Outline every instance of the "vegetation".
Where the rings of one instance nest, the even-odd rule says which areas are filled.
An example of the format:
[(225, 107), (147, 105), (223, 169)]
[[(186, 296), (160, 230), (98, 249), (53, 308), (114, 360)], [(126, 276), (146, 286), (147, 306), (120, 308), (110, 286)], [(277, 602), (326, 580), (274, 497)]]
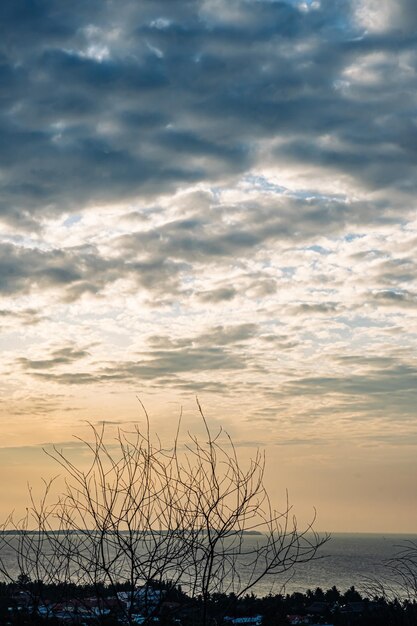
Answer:
[[(114, 440), (108, 441), (106, 428), (91, 427), (92, 440), (81, 440), (89, 459), (88, 468), (80, 467), (57, 447), (50, 454), (66, 476), (64, 488), (57, 498), (53, 496), (53, 482), (45, 482), (45, 491), (39, 502), (32, 495), (26, 518), (15, 522), (11, 516), (4, 525), (4, 530), (14, 529), (15, 535), (5, 532), (0, 535), (0, 556), (3, 548), (13, 552), (20, 581), (36, 581), (24, 589), (30, 594), (33, 615), (37, 615), (39, 606), (45, 601), (45, 590), (88, 590), (97, 598), (116, 597), (121, 587), (130, 595), (127, 602), (117, 602), (126, 624), (136, 623), (135, 607), (137, 588), (141, 589), (142, 612), (149, 622), (168, 591), (185, 593), (188, 601), (198, 608), (199, 623), (207, 625), (214, 596), (218, 594), (229, 595), (239, 601), (263, 578), (287, 573), (296, 565), (315, 558), (319, 548), (329, 537), (319, 537), (311, 524), (300, 530), (287, 500), (282, 511), (277, 512), (272, 506), (263, 482), (265, 463), (264, 455), (257, 451), (247, 467), (243, 467), (233, 442), (221, 429), (213, 435), (198, 404), (205, 435), (203, 439), (188, 433), (183, 440), (179, 422), (174, 444), (167, 448), (150, 430), (149, 420), (145, 410), (146, 424), (144, 428), (137, 426), (130, 432), (120, 430)], [(8, 564), (0, 557), (0, 570), (6, 583), (16, 584)], [(159, 597), (153, 592), (156, 588), (165, 590)], [(252, 542), (245, 541), (247, 533), (252, 533)]]
[(368, 581), (368, 590), (369, 594), (378, 595), (385, 598), (388, 601), (395, 602), (398, 595), (405, 599), (410, 603), (417, 603), (417, 542), (410, 540), (404, 542), (398, 546), (398, 550), (394, 557), (388, 559), (385, 563), (387, 575), (385, 580), (372, 580)]
[[(263, 626), (287, 626), (291, 624), (331, 624), (337, 626), (414, 626), (417, 622), (417, 603), (406, 600), (402, 603), (382, 597), (369, 598), (360, 594), (352, 587), (343, 593), (335, 587), (325, 591), (319, 588), (302, 593), (269, 595), (260, 599), (252, 594), (239, 597), (234, 594), (210, 594), (206, 607), (209, 623), (221, 626), (229, 626), (242, 618), (246, 620), (258, 618)], [(13, 583), (0, 583), (0, 623), (11, 626), (42, 624), (52, 626), (63, 623), (113, 626), (126, 623), (125, 615), (114, 601), (114, 593), (119, 594), (126, 589), (122, 584), (115, 589), (101, 588), (100, 601), (94, 602), (96, 589), (90, 586), (60, 585), (48, 585), (43, 588), (44, 601), (34, 612), (30, 598), (34, 598), (39, 591), (39, 584), (24, 579)], [(164, 585), (152, 588), (162, 593), (163, 601), (147, 613), (139, 600), (135, 605), (134, 620), (140, 624), (146, 621), (166, 626), (198, 626), (201, 622), (204, 602), (203, 598), (192, 599), (179, 589)], [(43, 608), (48, 607), (47, 613)]]

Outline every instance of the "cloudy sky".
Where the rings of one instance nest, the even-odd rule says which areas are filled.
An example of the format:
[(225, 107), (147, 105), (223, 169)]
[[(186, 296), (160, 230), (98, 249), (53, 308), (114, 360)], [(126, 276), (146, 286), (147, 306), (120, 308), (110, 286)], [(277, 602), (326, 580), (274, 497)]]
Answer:
[(319, 529), (417, 532), (417, 361), (417, 215), (415, 210), (417, 142), (417, 3), (412, 0), (3, 0), (0, 5), (0, 238), (1, 401), (0, 406), (0, 497), (2, 514), (24, 502), (26, 483), (51, 469), (40, 448), (49, 441), (63, 445), (86, 430), (85, 420), (125, 425), (142, 417), (136, 395), (146, 404), (157, 430), (168, 438), (183, 405), (185, 424), (198, 430), (195, 396), (199, 397), (210, 423), (227, 429), (246, 456), (255, 446), (267, 447), (269, 488), (278, 505), (287, 487), (299, 515), (308, 516), (316, 505)]

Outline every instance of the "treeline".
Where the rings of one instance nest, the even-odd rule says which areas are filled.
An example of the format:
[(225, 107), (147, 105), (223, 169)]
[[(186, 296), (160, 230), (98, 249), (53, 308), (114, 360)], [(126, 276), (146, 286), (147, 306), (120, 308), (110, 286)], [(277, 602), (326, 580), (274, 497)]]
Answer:
[[(205, 599), (187, 596), (180, 587), (163, 584), (131, 590), (126, 584), (110, 589), (104, 585), (45, 584), (30, 581), (23, 576), (15, 583), (0, 583), (0, 625), (5, 626), (56, 626), (60, 624), (94, 625), (111, 626), (133, 624), (158, 624), (162, 626), (198, 626), (203, 623), (202, 616), (204, 611), (206, 623), (212, 626), (259, 623), (263, 626), (276, 626), (326, 624), (337, 626), (417, 626), (417, 601), (390, 599), (383, 597), (370, 597), (360, 593), (353, 587), (343, 592), (334, 587), (325, 591), (320, 588), (303, 593), (279, 594), (258, 597), (252, 593), (239, 598), (234, 594), (215, 593)], [(130, 602), (129, 609), (122, 605), (122, 597), (124, 602)]]

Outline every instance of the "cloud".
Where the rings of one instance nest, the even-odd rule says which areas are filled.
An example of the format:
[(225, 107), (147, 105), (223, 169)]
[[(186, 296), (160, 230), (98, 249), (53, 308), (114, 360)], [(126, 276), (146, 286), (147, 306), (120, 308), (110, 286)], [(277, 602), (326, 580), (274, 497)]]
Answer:
[(318, 447), (334, 436), (355, 446), (366, 430), (370, 438), (380, 424), (399, 424), (398, 442), (409, 431), (416, 405), (415, 330), (417, 225), (414, 212), (416, 185), (415, 67), (417, 62), (414, 9), (409, 1), (333, 1), (170, 0), (66, 3), (5, 0), (0, 5), (0, 75), (4, 94), (0, 103), (0, 221), (0, 306), (3, 413), (29, 419), (49, 416), (60, 429), (70, 408), (89, 413), (95, 403), (112, 422), (113, 403), (139, 387), (153, 399), (168, 393), (178, 404), (196, 392), (209, 394), (220, 414), (253, 443), (265, 439), (265, 424), (271, 441), (294, 446), (310, 443)]
[[(71, 346), (55, 349), (44, 359), (17, 358), (16, 363), (25, 371), (35, 378), (67, 385), (81, 385), (108, 382), (127, 381), (131, 382), (151, 380), (163, 380), (174, 387), (178, 384), (184, 388), (185, 382), (177, 379), (177, 375), (208, 372), (242, 370), (247, 367), (245, 356), (241, 349), (245, 343), (256, 336), (257, 328), (256, 324), (239, 324), (241, 325), (220, 326), (209, 329), (203, 334), (173, 340), (165, 336), (151, 336), (148, 341), (150, 349), (142, 354), (140, 359), (128, 361), (106, 362), (88, 371), (81, 371), (77, 362), (89, 356), (88, 351)], [(67, 369), (76, 364), (76, 372)], [(198, 382), (187, 383), (199, 388)], [(58, 371), (64, 367), (68, 371)]]
[(0, 246), (0, 294), (5, 295), (24, 294), (47, 290), (57, 290), (63, 299), (69, 302), (76, 300), (84, 294), (97, 294), (107, 286), (124, 277), (130, 277), (134, 283), (145, 288), (152, 284), (159, 285), (159, 289), (164, 290), (165, 283), (175, 285), (175, 275), (178, 270), (175, 263), (156, 255), (152, 258), (141, 260), (132, 259), (129, 263), (121, 256), (106, 259), (95, 247), (83, 246), (76, 246), (69, 248), (42, 250), (3, 242)]
[(16, 320), (27, 326), (39, 324), (45, 317), (40, 310), (28, 308), (28, 309), (19, 310), (7, 309), (0, 309), (0, 324), (9, 324)]
[(325, 446), (328, 442), (325, 438), (321, 437), (310, 437), (306, 438), (299, 437), (295, 438), (287, 439), (280, 441), (275, 441), (273, 445), (282, 446), (317, 446), (321, 447)]
[(411, 293), (405, 290), (381, 290), (372, 294), (373, 299), (380, 305), (387, 306), (393, 306), (401, 308), (404, 307), (417, 308), (417, 293)]
[(30, 370), (50, 370), (62, 365), (69, 365), (89, 355), (88, 351), (77, 349), (71, 346), (58, 349), (57, 350), (53, 350), (49, 358), (35, 360), (22, 357), (18, 358), (17, 362), (23, 369)]
[[(5, 0), (2, 10), (3, 46), (2, 71), (8, 86), (1, 116), (3, 193), (0, 208), (3, 219), (32, 229), (46, 217), (88, 206), (173, 190), (182, 185), (203, 181), (214, 183), (235, 178), (262, 164), (269, 141), (281, 140), (268, 154), (269, 163), (279, 167), (283, 159), (347, 174), (372, 189), (399, 187), (406, 193), (414, 189), (415, 169), (411, 123), (406, 115), (408, 98), (395, 97), (401, 88), (410, 94), (411, 80), (398, 56), (392, 61), (392, 52), (413, 54), (413, 42), (392, 32), (389, 38), (376, 38), (357, 27), (349, 3), (321, 2), (317, 10), (305, 11), (290, 2), (186, 2), (181, 4), (164, 1), (144, 5), (124, 0), (122, 12), (114, 4), (78, 3), (58, 9), (49, 1), (40, 6)], [(376, 79), (358, 89), (349, 73), (353, 61), (360, 68), (371, 48), (383, 55)], [(407, 25), (415, 12), (405, 0), (397, 5), (398, 24)]]
[(325, 302), (314, 304), (304, 303), (294, 308), (294, 314), (306, 315), (318, 313), (318, 314), (323, 313), (323, 314), (334, 313), (338, 311), (339, 307), (338, 302)]
[(320, 376), (310, 376), (295, 378), (284, 385), (282, 392), (284, 396), (324, 397), (329, 403), (327, 408), (322, 408), (323, 414), (341, 411), (353, 415), (372, 418), (376, 416), (382, 417), (386, 420), (395, 422), (404, 419), (414, 419), (417, 400), (417, 368), (414, 363), (401, 362), (397, 359), (385, 357), (375, 359), (363, 357), (343, 357), (340, 362), (349, 364), (349, 369), (339, 374)]
[(198, 297), (202, 302), (211, 303), (218, 303), (224, 301), (228, 301), (232, 300), (237, 294), (237, 290), (232, 287), (220, 287), (211, 291), (203, 292), (198, 293)]
[(396, 32), (402, 34), (415, 32), (415, 27), (417, 24), (417, 12), (415, 3), (411, 0), (359, 0), (356, 4), (357, 16), (361, 24), (372, 32), (376, 32), (380, 33), (387, 32)]
[[(50, 373), (38, 372), (36, 367), (31, 370), (31, 375), (41, 380), (67, 385), (89, 385), (99, 383), (123, 382), (138, 383), (142, 381), (158, 381), (162, 385), (176, 387), (176, 375), (182, 373), (186, 374), (220, 370), (225, 371), (245, 369), (244, 361), (237, 356), (230, 354), (220, 348), (190, 348), (181, 350), (181, 352), (165, 351), (155, 351), (144, 359), (133, 361), (111, 363), (97, 371), (82, 372), (82, 371), (59, 373), (52, 372)], [(186, 383), (191, 388), (196, 388), (192, 383)], [(182, 386), (184, 381), (178, 381)], [(199, 387), (205, 388), (204, 384)]]

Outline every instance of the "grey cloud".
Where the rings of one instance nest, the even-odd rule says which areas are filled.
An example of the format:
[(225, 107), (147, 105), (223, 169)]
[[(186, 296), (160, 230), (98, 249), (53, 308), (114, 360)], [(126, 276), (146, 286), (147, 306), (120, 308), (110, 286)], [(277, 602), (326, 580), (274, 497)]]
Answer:
[(219, 326), (215, 327), (210, 331), (205, 334), (199, 336), (198, 341), (205, 345), (225, 345), (239, 343), (250, 339), (256, 336), (257, 332), (257, 325), (254, 323), (246, 323), (244, 324), (226, 326)]
[(60, 250), (52, 251), (48, 253), (39, 250), (20, 247), (9, 244), (2, 244), (0, 251), (0, 290), (2, 294), (11, 294), (21, 292), (27, 292), (34, 283), (46, 286), (62, 286), (80, 280), (81, 272), (74, 267), (78, 264), (75, 257), (71, 260), (71, 255)]
[[(202, 302), (216, 304), (220, 302), (232, 302), (236, 296), (242, 296), (253, 299), (258, 299), (275, 294), (277, 290), (277, 281), (269, 275), (261, 271), (255, 272), (246, 271), (246, 272), (234, 277), (232, 285), (230, 280), (218, 281), (216, 287), (208, 291), (199, 291), (195, 292), (195, 296)], [(245, 253), (242, 249), (241, 258), (242, 260)], [(249, 254), (250, 250), (245, 251)]]
[(299, 345), (299, 341), (294, 341), (291, 337), (286, 335), (272, 334), (267, 334), (265, 335), (261, 335), (259, 338), (267, 344), (274, 344), (274, 348), (275, 347), (280, 350), (291, 350)]
[(406, 147), (398, 145), (398, 151), (394, 160), (391, 149), (377, 145), (373, 147), (369, 145), (367, 151), (362, 151), (358, 141), (354, 141), (350, 137), (350, 144), (343, 145), (336, 148), (324, 148), (312, 140), (299, 138), (289, 141), (284, 148), (280, 148), (276, 155), (283, 154), (294, 162), (314, 163), (328, 169), (337, 170), (350, 175), (354, 178), (362, 179), (372, 189), (395, 187), (403, 191), (409, 191), (414, 188), (413, 176), (415, 172), (415, 165), (411, 155)]
[(292, 312), (296, 314), (302, 315), (317, 314), (332, 314), (336, 312), (340, 309), (340, 303), (336, 302), (322, 302), (318, 303), (303, 303), (292, 308)]
[[(57, 8), (55, 2), (36, 3), (6, 0), (2, 4), (3, 48), (1, 70), (8, 86), (0, 119), (3, 148), (0, 152), (3, 186), (0, 209), (4, 219), (32, 228), (44, 216), (93, 204), (175, 189), (187, 182), (212, 181), (242, 174), (258, 162), (257, 144), (262, 138), (288, 138), (269, 159), (305, 162), (348, 171), (374, 188), (386, 186), (409, 192), (415, 188), (415, 158), (412, 124), (407, 113), (414, 80), (395, 71), (381, 72), (384, 78), (349, 97), (335, 87), (344, 69), (353, 61), (360, 62), (370, 49), (383, 53), (413, 49), (411, 41), (394, 33), (379, 39), (354, 30), (350, 2), (321, 2), (319, 10), (304, 12), (288, 2), (234, 2), (239, 19), (233, 23), (209, 12), (203, 1), (138, 3), (125, 0), (120, 3), (77, 2)], [(239, 233), (220, 244), (238, 247), (251, 242), (251, 233)], [(321, 143), (323, 133), (335, 137), (332, 150)], [(218, 249), (213, 243), (202, 252), (211, 255)], [(409, 4), (402, 7), (410, 14)]]
[(395, 363), (395, 360), (390, 356), (363, 356), (355, 354), (353, 355), (340, 355), (334, 356), (334, 360), (339, 363), (344, 364), (348, 364), (351, 366), (369, 367), (373, 367), (381, 370), (388, 367), (392, 367)]
[(44, 251), (36, 248), (30, 248), (9, 244), (0, 244), (0, 295), (24, 294), (41, 289), (59, 289), (63, 300), (69, 302), (76, 300), (85, 293), (97, 294), (108, 285), (122, 278), (129, 277), (140, 287), (153, 290), (157, 293), (175, 292), (177, 283), (177, 275), (182, 266), (176, 262), (165, 259), (156, 253), (151, 257), (143, 261), (132, 260), (128, 262), (120, 255), (111, 259), (103, 257), (96, 248), (88, 246), (82, 246)]
[(196, 381), (183, 380), (177, 375), (214, 371), (229, 371), (245, 369), (248, 365), (248, 357), (240, 350), (241, 344), (255, 337), (258, 327), (254, 324), (242, 324), (237, 325), (213, 327), (203, 334), (173, 340), (166, 336), (154, 336), (149, 339), (150, 349), (135, 360), (103, 363), (88, 371), (81, 371), (77, 364), (77, 371), (65, 371), (58, 373), (54, 371), (57, 366), (71, 366), (90, 354), (85, 350), (80, 350), (73, 346), (67, 346), (53, 351), (45, 358), (36, 360), (20, 357), (16, 361), (21, 368), (35, 378), (52, 381), (68, 385), (78, 385), (109, 382), (157, 381), (181, 388), (214, 389), (213, 383), (207, 382), (207, 384)]
[(53, 369), (58, 366), (71, 364), (90, 355), (86, 350), (80, 350), (70, 346), (69, 346), (52, 351), (52, 352), (49, 358), (34, 360), (23, 357), (17, 358), (17, 363), (25, 370), (45, 370)]
[(2, 244), (0, 251), (0, 292), (4, 295), (20, 293), (26, 293), (35, 287), (46, 288), (60, 287), (64, 288), (80, 282), (85, 271), (82, 263), (87, 261), (89, 256), (92, 261), (92, 256), (87, 254), (84, 259), (80, 259), (80, 250), (69, 251), (55, 250), (48, 252), (43, 252), (39, 250), (20, 247), (8, 244)]
[[(170, 305), (175, 295), (191, 296), (193, 292), (192, 283), (187, 279), (197, 273), (201, 264), (207, 267), (210, 263), (223, 265), (238, 256), (243, 271), (233, 284), (224, 281), (209, 291), (195, 291), (194, 296), (201, 301), (213, 304), (230, 301), (239, 294), (252, 298), (260, 298), (276, 293), (278, 282), (269, 273), (249, 272), (245, 265), (256, 251), (280, 244), (284, 247), (297, 241), (304, 242), (319, 234), (325, 225), (328, 234), (337, 234), (353, 219), (364, 226), (379, 220), (380, 206), (326, 198), (305, 199), (283, 196), (277, 199), (220, 206), (213, 197), (209, 206), (200, 207), (200, 202), (207, 202), (207, 198), (193, 198), (193, 209), (187, 217), (163, 222), (151, 228), (116, 237), (109, 242), (112, 248), (111, 256), (106, 255), (94, 246), (80, 246), (43, 250), (5, 243), (0, 246), (0, 293), (4, 295), (24, 294), (43, 289), (59, 289), (61, 300), (71, 303), (85, 294), (99, 294), (108, 286), (121, 278), (128, 279), (139, 289), (148, 290), (152, 304)], [(414, 264), (409, 260), (398, 261), (392, 260), (381, 263), (373, 271), (381, 286), (397, 281), (411, 281)], [(328, 313), (338, 311), (339, 303), (327, 300), (323, 302), (302, 302), (296, 313)], [(324, 283), (328, 279), (324, 274), (316, 278)], [(140, 227), (147, 226), (146, 220)]]
[(385, 395), (394, 392), (399, 392), (406, 391), (413, 392), (413, 395), (417, 395), (417, 368), (404, 365), (379, 372), (371, 373), (367, 375), (359, 375), (310, 377), (301, 379), (289, 385), (289, 387), (296, 387), (299, 394), (302, 388), (305, 393), (316, 395), (326, 393), (357, 394), (381, 394)]
[(0, 319), (8, 321), (13, 321), (14, 320), (28, 326), (37, 324), (47, 318), (37, 309), (32, 309), (27, 309), (18, 310), (4, 309), (0, 309)]
[(381, 258), (386, 256), (386, 253), (380, 250), (374, 249), (370, 249), (368, 250), (362, 251), (351, 254), (349, 257), (354, 262), (358, 260), (368, 260), (376, 258)]
[(168, 336), (160, 335), (151, 336), (148, 341), (149, 344), (153, 350), (165, 349), (176, 350), (181, 350), (190, 346), (211, 347), (226, 346), (240, 343), (251, 339), (257, 335), (257, 325), (253, 323), (245, 323), (226, 326), (217, 326), (209, 329), (201, 334), (192, 336), (186, 336), (180, 339), (172, 339)]
[[(362, 202), (346, 202), (326, 198), (315, 198), (306, 200), (286, 197), (280, 197), (272, 203), (245, 202), (232, 206), (218, 206), (214, 200), (210, 213), (204, 211), (186, 219), (175, 219), (164, 223), (151, 229), (122, 236), (115, 243), (132, 265), (139, 251), (144, 258), (157, 259), (164, 258), (176, 262), (192, 265), (196, 263), (217, 263), (237, 256), (241, 258), (248, 257), (258, 248), (278, 242), (285, 244), (290, 240), (304, 241), (321, 233), (324, 226), (328, 233), (339, 233), (351, 219), (364, 225), (381, 219), (382, 208), (378, 205), (373, 206)], [(274, 279), (264, 276), (255, 276), (250, 286), (246, 283), (241, 286), (245, 289), (250, 288), (255, 290), (254, 295), (260, 297), (277, 291)], [(218, 295), (229, 295), (230, 291), (219, 291)], [(221, 286), (227, 290), (230, 286)]]
[[(367, 361), (366, 357), (358, 361), (356, 356), (348, 373), (329, 376), (309, 376), (287, 381), (278, 395), (284, 398), (288, 396), (310, 396), (311, 398), (324, 397), (332, 405), (326, 409), (319, 407), (314, 410), (319, 414), (343, 412), (351, 412), (355, 414), (379, 416), (389, 420), (414, 419), (417, 402), (417, 367), (412, 363), (406, 363), (391, 359), (374, 362), (371, 357), (365, 372), (363, 368)], [(355, 373), (354, 362), (362, 364), (361, 370)]]
[(58, 394), (45, 393), (42, 396), (34, 394), (29, 394), (18, 400), (14, 398), (11, 400), (3, 400), (0, 407), (2, 415), (7, 416), (23, 417), (28, 415), (28, 411), (32, 417), (42, 417), (56, 413), (71, 412), (77, 409), (75, 405), (68, 406), (64, 406), (65, 396)]
[(233, 300), (238, 293), (236, 289), (232, 287), (221, 287), (210, 291), (201, 292), (197, 294), (198, 298), (203, 302), (212, 303), (216, 303)]
[[(389, 10), (389, 22), (386, 27), (386, 31), (390, 32), (394, 31), (403, 36), (405, 36), (410, 33), (414, 34), (417, 27), (417, 10), (415, 2), (412, 0), (389, 0), (388, 4)], [(380, 9), (385, 9), (384, 4)]]
[(392, 289), (390, 290), (382, 290), (373, 292), (371, 297), (373, 301), (382, 306), (391, 306), (401, 308), (417, 308), (417, 293), (413, 293), (406, 290), (396, 289)]
[(176, 374), (211, 371), (216, 370), (223, 371), (244, 369), (246, 365), (245, 361), (238, 355), (231, 353), (220, 347), (189, 347), (178, 350), (153, 350), (146, 358), (135, 361), (119, 362), (107, 365), (94, 372), (67, 372), (60, 374), (39, 372), (35, 370), (30, 371), (34, 377), (63, 384), (76, 385), (111, 382), (123, 382), (154, 381), (164, 382), (164, 377), (169, 376), (170, 383), (175, 385)]
[(95, 375), (88, 372), (66, 372), (61, 374), (32, 371), (31, 374), (33, 377), (43, 381), (54, 382), (66, 385), (83, 385), (104, 382), (110, 382), (118, 378), (114, 376)]
[(385, 285), (389, 285), (393, 284), (398, 285), (401, 283), (408, 283), (416, 281), (417, 271), (417, 265), (413, 258), (393, 258), (392, 259), (386, 260), (378, 265), (377, 270), (377, 277), (379, 282)]
[(189, 381), (178, 379), (173, 382), (176, 389), (178, 389), (187, 392), (197, 393), (201, 392), (226, 395), (231, 392), (230, 385), (219, 380)]

